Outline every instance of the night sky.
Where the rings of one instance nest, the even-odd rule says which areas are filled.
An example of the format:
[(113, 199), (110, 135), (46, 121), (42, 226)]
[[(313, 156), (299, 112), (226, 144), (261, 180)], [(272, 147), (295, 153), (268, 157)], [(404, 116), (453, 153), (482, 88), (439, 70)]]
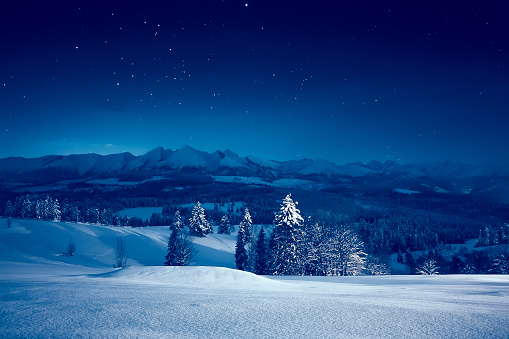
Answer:
[(487, 162), (509, 165), (509, 1), (268, 1), (255, 0), (161, 1), (14, 1), (0, 0), (0, 157), (17, 156), (34, 157), (50, 154), (94, 153), (108, 154), (126, 151), (139, 155), (157, 146), (174, 149), (187, 145), (209, 152), (230, 149), (242, 156), (251, 155), (277, 160), (306, 158), (325, 159), (341, 164), (357, 161), (394, 160), (403, 163), (451, 160), (474, 164)]

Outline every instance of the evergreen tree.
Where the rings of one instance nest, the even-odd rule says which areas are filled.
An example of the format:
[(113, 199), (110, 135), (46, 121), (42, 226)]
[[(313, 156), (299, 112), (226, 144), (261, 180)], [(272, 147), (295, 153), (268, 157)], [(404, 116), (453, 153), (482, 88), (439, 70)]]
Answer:
[(70, 215), (70, 219), (68, 220), (77, 223), (83, 220), (82, 219), (82, 218), (80, 210), (78, 207), (79, 206), (71, 206)]
[(36, 219), (44, 220), (45, 218), (44, 212), (45, 208), (44, 207), (44, 201), (39, 199), (39, 200), (36, 201), (35, 206), (35, 213)]
[(58, 199), (55, 199), (51, 201), (51, 214), (50, 214), (53, 221), (58, 222), (61, 220), (61, 214), (60, 205), (58, 201)]
[(191, 236), (203, 237), (207, 234), (212, 233), (212, 227), (206, 219), (204, 210), (201, 206), (199, 200), (192, 210), (192, 215), (189, 221), (189, 227)]
[(453, 274), (459, 274), (463, 268), (464, 267), (464, 263), (457, 253), (454, 253), (451, 259), (450, 268), (450, 273)]
[(240, 270), (245, 270), (247, 265), (247, 259), (248, 261), (247, 253), (245, 247), (244, 238), (245, 238), (243, 230), (239, 226), (239, 228), (235, 250), (235, 264), (237, 269)]
[(173, 219), (173, 223), (170, 225), (170, 229), (173, 231), (179, 231), (183, 230), (184, 226), (180, 213), (180, 211), (176, 211)]
[(219, 227), (218, 234), (231, 234), (231, 227), (230, 222), (227, 215), (223, 215), (221, 219), (221, 222)]
[[(191, 242), (188, 238), (183, 227), (175, 226), (171, 232), (168, 243), (168, 254), (166, 255), (166, 259), (165, 266), (185, 266), (189, 265), (193, 255), (192, 247)], [(179, 220), (177, 218), (175, 221)], [(177, 216), (180, 217), (180, 214)]]
[(298, 242), (301, 235), (301, 228), (304, 222), (296, 205), (291, 198), (289, 193), (283, 200), (280, 210), (275, 216), (273, 233), (274, 235), (274, 248), (272, 252), (271, 268), (271, 273), (275, 275), (293, 275), (299, 273), (300, 266)]
[(32, 201), (30, 199), (29, 194), (25, 196), (20, 198), (19, 204), (20, 206), (19, 217), (23, 219), (27, 219), (32, 218), (33, 214), (33, 209), (34, 209)]
[(265, 233), (263, 227), (260, 230), (256, 244), (255, 261), (254, 269), (254, 273), (258, 275), (264, 275), (268, 274), (267, 259), (267, 252), (265, 240)]
[(244, 236), (244, 243), (247, 244), (251, 238), (252, 234), (252, 220), (248, 208), (245, 208), (243, 220), (240, 222), (239, 227), (239, 233), (241, 229)]
[(496, 256), (494, 260), (492, 265), (491, 272), (497, 274), (509, 274), (509, 257), (507, 251), (506, 253), (502, 253)]

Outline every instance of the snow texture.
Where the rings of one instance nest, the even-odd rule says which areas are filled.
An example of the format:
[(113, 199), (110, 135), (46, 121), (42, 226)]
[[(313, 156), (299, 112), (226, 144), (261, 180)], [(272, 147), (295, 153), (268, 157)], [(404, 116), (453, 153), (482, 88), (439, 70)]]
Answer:
[[(0, 219), (0, 338), (60, 338), (83, 337), (106, 338), (311, 338), (506, 338), (509, 331), (509, 275), (376, 276), (366, 277), (262, 277), (249, 273), (226, 268), (200, 266), (186, 267), (142, 266), (136, 265), (120, 270), (87, 258), (104, 252), (109, 259), (103, 262), (112, 262), (114, 242), (119, 234), (124, 235), (132, 255), (137, 256), (137, 246), (153, 255), (157, 254), (150, 248), (161, 247), (163, 260), (169, 228), (131, 229), (40, 221), (12, 220), (13, 228), (5, 228), (6, 219)], [(203, 247), (212, 241), (218, 253), (232, 247), (220, 245), (221, 240), (234, 239), (233, 235), (210, 235), (199, 239)], [(71, 234), (76, 245), (76, 254), (72, 257), (59, 257), (58, 252), (65, 247)], [(144, 239), (136, 245), (128, 242), (135, 238)], [(196, 263), (205, 265), (200, 256)]]

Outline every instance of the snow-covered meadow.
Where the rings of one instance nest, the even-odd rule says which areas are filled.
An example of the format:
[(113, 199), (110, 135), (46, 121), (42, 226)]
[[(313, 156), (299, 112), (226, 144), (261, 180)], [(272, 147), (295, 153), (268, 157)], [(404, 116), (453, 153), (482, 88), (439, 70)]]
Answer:
[[(229, 338), (297, 337), (320, 338), (507, 338), (509, 333), (509, 275), (395, 276), (357, 277), (263, 277), (222, 266), (230, 259), (232, 268), (235, 237), (231, 235), (210, 235), (196, 243), (199, 251), (192, 267), (161, 267), (169, 232), (167, 227), (137, 229), (19, 220), (13, 220), (8, 230), (5, 219), (0, 219), (0, 338), (34, 337), (102, 337)], [(132, 266), (122, 270), (113, 269), (115, 240), (120, 236), (126, 240)], [(61, 255), (70, 237), (77, 246), (73, 257)]]

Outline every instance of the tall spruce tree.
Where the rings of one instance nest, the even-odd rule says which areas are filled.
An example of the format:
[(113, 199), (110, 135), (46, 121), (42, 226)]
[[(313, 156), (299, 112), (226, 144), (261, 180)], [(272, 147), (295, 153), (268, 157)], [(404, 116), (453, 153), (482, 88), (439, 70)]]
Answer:
[(273, 233), (274, 239), (274, 247), (271, 254), (271, 273), (274, 275), (294, 275), (300, 273), (299, 240), (301, 236), (301, 231), (304, 221), (291, 197), (289, 193), (283, 200), (280, 210), (275, 216)]
[(245, 208), (243, 220), (240, 222), (239, 227), (239, 232), (241, 229), (244, 236), (244, 243), (246, 244), (250, 241), (252, 234), (252, 221), (250, 213), (248, 208)]
[(193, 255), (192, 245), (183, 227), (174, 227), (169, 238), (168, 245), (168, 252), (166, 256), (165, 266), (185, 266), (189, 265)]
[(180, 213), (180, 211), (176, 211), (173, 219), (173, 223), (170, 225), (170, 229), (173, 231), (178, 230), (176, 231), (180, 231), (183, 230), (184, 226)]
[(201, 206), (199, 200), (192, 210), (192, 215), (189, 221), (189, 227), (191, 236), (203, 237), (207, 234), (212, 233), (212, 228), (210, 224), (206, 218), (204, 209)]
[(245, 270), (246, 268), (248, 259), (244, 241), (245, 238), (243, 228), (242, 230), (239, 226), (239, 230), (237, 236), (237, 240), (235, 250), (235, 264), (237, 269), (240, 270)]
[(263, 227), (260, 230), (256, 244), (255, 260), (254, 269), (254, 273), (258, 275), (264, 275), (268, 274), (267, 257), (267, 251), (265, 237), (265, 233)]

